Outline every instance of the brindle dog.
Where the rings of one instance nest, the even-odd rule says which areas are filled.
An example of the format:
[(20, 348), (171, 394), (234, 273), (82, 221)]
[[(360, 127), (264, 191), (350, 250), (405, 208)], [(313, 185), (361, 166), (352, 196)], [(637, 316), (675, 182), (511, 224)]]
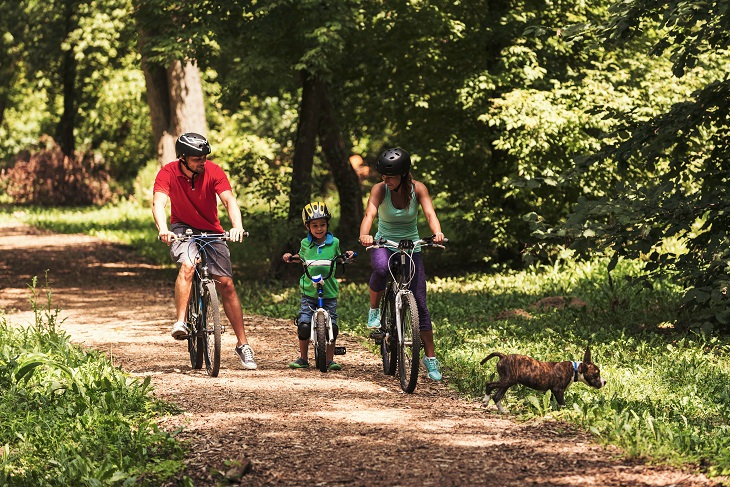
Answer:
[(605, 385), (606, 381), (601, 378), (599, 368), (591, 360), (590, 351), (587, 347), (582, 362), (565, 361), (561, 362), (542, 362), (528, 356), (515, 354), (507, 355), (497, 352), (492, 353), (481, 361), (482, 365), (493, 357), (500, 357), (496, 367), (499, 375), (499, 381), (487, 383), (483, 403), (486, 407), (490, 400), (492, 391), (497, 390), (493, 397), (495, 404), (500, 412), (506, 412), (500, 403), (508, 388), (518, 383), (540, 391), (550, 390), (561, 408), (565, 405), (564, 392), (573, 382), (582, 382), (592, 387), (599, 389)]

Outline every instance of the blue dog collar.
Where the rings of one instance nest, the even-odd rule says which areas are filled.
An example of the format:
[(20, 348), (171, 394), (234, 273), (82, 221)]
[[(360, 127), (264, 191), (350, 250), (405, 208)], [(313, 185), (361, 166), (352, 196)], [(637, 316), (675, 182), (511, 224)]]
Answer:
[(573, 381), (576, 382), (578, 381), (578, 362), (572, 362), (573, 364), (574, 372), (574, 376)]

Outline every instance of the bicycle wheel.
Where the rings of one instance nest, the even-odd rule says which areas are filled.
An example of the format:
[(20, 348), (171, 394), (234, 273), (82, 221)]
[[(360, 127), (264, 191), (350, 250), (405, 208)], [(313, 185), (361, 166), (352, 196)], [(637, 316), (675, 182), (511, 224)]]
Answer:
[(410, 293), (403, 293), (402, 299), (400, 315), (403, 332), (403, 340), (398, 345), (398, 365), (401, 387), (407, 393), (411, 393), (415, 390), (418, 376), (421, 344), (418, 311), (416, 307), (415, 297)]
[(314, 345), (315, 361), (316, 366), (322, 373), (327, 372), (327, 364), (326, 353), (327, 343), (326, 316), (324, 312), (316, 312), (315, 324), (316, 330), (315, 336), (316, 340)]
[(381, 328), (385, 334), (380, 345), (380, 349), (383, 365), (383, 374), (391, 376), (395, 374), (397, 365), (397, 353), (398, 349), (397, 340), (397, 334), (394, 310), (394, 295), (390, 285), (383, 297), (381, 304)]
[(203, 288), (203, 294), (202, 298), (203, 308), (203, 317), (201, 329), (201, 339), (207, 374), (212, 377), (217, 377), (220, 367), (221, 345), (221, 331), (219, 301), (215, 287), (214, 282), (206, 282)]
[(186, 323), (189, 329), (189, 333), (187, 338), (190, 361), (192, 369), (198, 369), (202, 368), (203, 360), (203, 341), (199, 331), (201, 327), (202, 316), (201, 305), (198, 282), (194, 280), (192, 285), (186, 313)]

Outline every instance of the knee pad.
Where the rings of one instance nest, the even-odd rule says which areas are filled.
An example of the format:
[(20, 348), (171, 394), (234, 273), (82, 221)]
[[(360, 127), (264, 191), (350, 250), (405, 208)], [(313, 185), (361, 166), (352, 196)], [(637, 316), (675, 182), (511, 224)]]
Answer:
[(298, 336), (299, 340), (309, 340), (311, 336), (311, 322), (299, 322), (297, 326)]
[(335, 340), (338, 336), (338, 332), (339, 332), (337, 324), (334, 324), (333, 322), (332, 326), (333, 336)]

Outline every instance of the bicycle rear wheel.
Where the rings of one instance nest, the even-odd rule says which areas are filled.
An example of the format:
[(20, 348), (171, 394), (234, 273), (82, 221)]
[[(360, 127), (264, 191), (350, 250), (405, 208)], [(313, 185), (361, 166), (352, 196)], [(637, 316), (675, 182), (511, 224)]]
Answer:
[(316, 367), (323, 373), (327, 372), (327, 366), (326, 351), (327, 343), (326, 316), (324, 312), (316, 312), (315, 325), (316, 328), (315, 335), (316, 340), (314, 345), (315, 361)]
[(208, 282), (204, 284), (202, 300), (203, 306), (203, 319), (201, 325), (201, 339), (207, 374), (212, 377), (217, 377), (219, 372), (221, 351), (221, 331), (219, 302), (215, 286), (213, 282)]
[(186, 313), (186, 323), (189, 329), (189, 333), (187, 338), (190, 361), (192, 369), (198, 369), (202, 368), (203, 360), (203, 341), (200, 333), (202, 317), (201, 304), (198, 281), (194, 281), (192, 285)]
[(402, 390), (408, 393), (412, 393), (416, 388), (418, 376), (421, 344), (419, 321), (419, 317), (414, 295), (410, 293), (403, 293), (402, 298), (400, 317), (401, 324), (403, 331), (403, 339), (398, 345), (398, 368)]
[(380, 348), (383, 364), (383, 373), (386, 375), (394, 375), (397, 367), (398, 346), (397, 341), (397, 334), (394, 310), (394, 295), (392, 291), (392, 287), (389, 287), (383, 297), (381, 305), (381, 328), (385, 335), (381, 341)]

